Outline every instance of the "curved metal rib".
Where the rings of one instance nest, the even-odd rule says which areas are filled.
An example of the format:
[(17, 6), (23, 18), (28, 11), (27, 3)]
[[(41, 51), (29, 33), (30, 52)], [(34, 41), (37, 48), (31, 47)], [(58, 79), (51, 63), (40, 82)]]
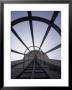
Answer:
[[(33, 22), (33, 20), (38, 21), (39, 21), (43, 22), (47, 24), (50, 24), (50, 21), (44, 18), (36, 16), (32, 16), (31, 18)], [(11, 22), (12, 27), (13, 26), (17, 24), (17, 23), (21, 23), (20, 22), (29, 20), (29, 18), (27, 17), (24, 17), (17, 19)], [(61, 34), (61, 30), (57, 25), (53, 23), (52, 26), (59, 34), (60, 36)]]

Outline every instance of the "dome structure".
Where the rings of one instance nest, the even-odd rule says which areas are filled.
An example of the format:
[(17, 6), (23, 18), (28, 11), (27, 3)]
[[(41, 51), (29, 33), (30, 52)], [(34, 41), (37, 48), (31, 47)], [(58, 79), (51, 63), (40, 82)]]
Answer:
[(12, 11), (11, 14), (11, 78), (14, 79), (60, 79), (61, 77), (61, 12), (59, 11), (27, 11), (29, 12), (23, 11)]

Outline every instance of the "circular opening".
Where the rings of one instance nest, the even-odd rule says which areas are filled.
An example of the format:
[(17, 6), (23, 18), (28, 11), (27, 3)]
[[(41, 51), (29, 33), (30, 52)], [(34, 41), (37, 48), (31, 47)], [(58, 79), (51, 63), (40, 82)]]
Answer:
[(40, 60), (44, 60), (44, 61), (49, 59), (47, 55), (43, 52), (39, 50), (33, 50), (25, 54), (24, 58), (26, 61), (29, 57), (30, 60), (33, 60), (36, 56), (36, 59)]

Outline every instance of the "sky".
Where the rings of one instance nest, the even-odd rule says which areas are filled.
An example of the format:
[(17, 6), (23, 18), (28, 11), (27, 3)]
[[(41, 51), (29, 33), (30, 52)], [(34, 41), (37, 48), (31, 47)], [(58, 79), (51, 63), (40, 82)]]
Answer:
[[(23, 41), (28, 47), (33, 46), (31, 35), (29, 23), (29, 21), (27, 21), (23, 22), (25, 21), (21, 22), (13, 26), (14, 29)], [(57, 45), (61, 43), (61, 38), (54, 28), (52, 27), (51, 26), (51, 30), (50, 30), (48, 35), (47, 35), (46, 39), (43, 44), (41, 48), (42, 51), (45, 52), (51, 49)], [(43, 22), (37, 21), (32, 21), (33, 26), (34, 40), (35, 46), (38, 46), (39, 47), (41, 43), (43, 38), (48, 26), (49, 25)], [(26, 47), (19, 41), (15, 35), (11, 32), (11, 49), (18, 51), (22, 53), (24, 53), (26, 49)], [(49, 20), (51, 20), (53, 13), (53, 11), (32, 11), (32, 16), (37, 16), (45, 18)], [(25, 11), (12, 11), (11, 14), (11, 21), (15, 20), (22, 17), (28, 16), (27, 12)], [(48, 57), (51, 59), (61, 60), (61, 48), (57, 49), (49, 53), (47, 53)], [(18, 60), (22, 59), (23, 57), (23, 55), (18, 54), (11, 52), (11, 61)], [(54, 22), (57, 26), (61, 28), (61, 11)], [(31, 51), (33, 48), (30, 48)], [(36, 49), (38, 49), (37, 47)]]

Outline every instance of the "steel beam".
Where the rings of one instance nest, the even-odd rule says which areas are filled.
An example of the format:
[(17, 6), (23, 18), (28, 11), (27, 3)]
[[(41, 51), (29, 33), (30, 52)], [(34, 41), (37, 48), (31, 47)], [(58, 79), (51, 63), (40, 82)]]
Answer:
[(31, 33), (33, 45), (33, 49), (34, 47), (34, 39), (33, 28), (32, 21), (31, 17), (32, 17), (31, 11), (28, 11), (29, 22), (30, 26)]
[[(40, 21), (46, 23), (46, 24), (50, 24), (50, 21), (47, 19), (41, 17), (35, 16), (33, 16), (31, 17), (32, 21)], [(28, 15), (27, 17), (23, 17), (15, 20), (11, 22), (11, 26), (17, 25), (16, 24), (21, 22), (24, 21), (28, 21), (29, 19)], [(61, 34), (61, 29), (54, 23), (53, 22), (52, 26), (59, 34), (60, 36)]]
[(13, 52), (18, 54), (25, 55), (23, 53), (16, 51), (12, 49), (11, 48), (11, 52)]
[(13, 33), (19, 40), (26, 48), (30, 51), (29, 49), (19, 36), (13, 28), (11, 26), (11, 30)]
[(53, 23), (54, 23), (55, 20), (58, 15), (59, 11), (55, 11), (53, 14), (52, 18), (48, 27), (44, 36), (39, 49), (40, 49), (44, 42), (51, 28)]
[(58, 45), (51, 49), (44, 53), (48, 53), (57, 49), (61, 47), (61, 44)]

